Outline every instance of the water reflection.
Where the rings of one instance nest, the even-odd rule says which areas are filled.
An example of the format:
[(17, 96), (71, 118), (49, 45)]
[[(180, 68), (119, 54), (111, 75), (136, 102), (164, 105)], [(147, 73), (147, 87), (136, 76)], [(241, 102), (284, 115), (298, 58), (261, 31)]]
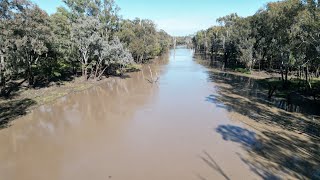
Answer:
[[(267, 97), (266, 91), (260, 87), (256, 80), (247, 77), (234, 75), (227, 73), (208, 71), (209, 76), (208, 80), (215, 83), (219, 93), (210, 95), (207, 99), (214, 100), (214, 102), (219, 102), (221, 108), (221, 103), (225, 105), (227, 110), (237, 112), (259, 122), (276, 124), (287, 129), (294, 130), (298, 130), (311, 135), (320, 136), (320, 128), (318, 124), (311, 121), (309, 116), (317, 117), (319, 115), (318, 107), (311, 103), (312, 104), (305, 103), (300, 105), (290, 104), (284, 100), (276, 100), (270, 101)], [(298, 117), (294, 114), (285, 111), (281, 111), (276, 107), (282, 108), (291, 112), (294, 110), (304, 114), (302, 117)], [(305, 120), (300, 120), (305, 118)]]
[[(217, 71), (209, 71), (208, 82), (213, 82), (218, 91), (206, 97), (206, 101), (215, 104), (217, 108), (221, 108), (230, 112), (232, 119), (240, 121), (246, 124), (251, 129), (233, 125), (220, 125), (215, 131), (221, 135), (224, 140), (239, 144), (250, 153), (248, 157), (239, 156), (250, 168), (254, 172), (264, 179), (281, 179), (280, 177), (285, 176), (289, 177), (288, 172), (292, 178), (301, 179), (319, 179), (320, 150), (319, 141), (320, 133), (320, 125), (309, 117), (310, 115), (314, 116), (318, 116), (317, 106), (310, 104), (301, 104), (297, 105), (292, 102), (288, 103), (288, 100), (276, 100), (270, 101), (264, 89), (260, 87), (256, 80), (250, 78)], [(300, 112), (298, 113), (289, 113), (291, 112)], [(258, 135), (255, 131), (259, 132)]]
[[(282, 179), (283, 175), (282, 172), (290, 172), (291, 177), (298, 179), (317, 179), (320, 177), (318, 173), (320, 158), (319, 160), (320, 155), (317, 149), (319, 148), (318, 143), (320, 142), (314, 139), (303, 140), (299, 137), (282, 132), (275, 132), (264, 130), (262, 134), (258, 134), (251, 130), (242, 127), (231, 125), (221, 125), (215, 131), (220, 134), (224, 140), (239, 143), (242, 147), (248, 151), (249, 155), (247, 158), (240, 155), (241, 159), (256, 173), (263, 179)], [(292, 178), (286, 177), (288, 179)]]
[(209, 71), (209, 81), (210, 81), (230, 86), (232, 87), (226, 89), (234, 89), (233, 92), (237, 94), (245, 97), (251, 99), (253, 99), (271, 106), (275, 106), (289, 112), (293, 112), (302, 113), (306, 115), (316, 116), (320, 116), (320, 112), (318, 111), (318, 107), (316, 102), (310, 101), (306, 102), (302, 102), (295, 98), (286, 99), (274, 98), (271, 101), (267, 96), (266, 89), (262, 88), (256, 80), (245, 76), (241, 76), (228, 73)]
[[(118, 78), (113, 79), (98, 87), (62, 98), (52, 105), (44, 105), (29, 115), (15, 122), (14, 126), (0, 131), (0, 169), (1, 179), (67, 179), (114, 179), (147, 180), (178, 179), (189, 180), (197, 178), (204, 179), (215, 179), (243, 177), (250, 179), (268, 178), (280, 172), (302, 179), (311, 175), (319, 162), (319, 141), (315, 138), (318, 127), (291, 114), (273, 107), (264, 97), (255, 81), (251, 79), (210, 72), (203, 66), (196, 63), (193, 59), (193, 51), (186, 49), (178, 49), (170, 52), (170, 61), (156, 61), (160, 64), (151, 65), (152, 74), (159, 74), (161, 80), (156, 84), (152, 84), (147, 81), (151, 75), (149, 68), (132, 74), (125, 79)], [(244, 116), (250, 118), (250, 121), (265, 125), (261, 132), (239, 120), (233, 120), (229, 116), (235, 112), (237, 118)], [(305, 139), (292, 133), (299, 130), (311, 136)], [(282, 131), (268, 131), (269, 127), (283, 127)]]
[[(307, 110), (310, 109), (305, 107), (301, 109), (299, 105), (293, 104), (288, 102), (288, 100), (274, 100), (272, 101), (275, 105), (275, 106), (289, 112), (303, 113), (307, 113), (306, 109)], [(320, 114), (317, 112), (313, 110), (315, 110), (314, 105), (312, 109), (311, 107), (311, 111), (312, 111), (316, 112), (313, 114)]]
[[(295, 94), (290, 94), (286, 99), (274, 98), (271, 100), (266, 96), (267, 92), (264, 88), (259, 86), (259, 84), (257, 80), (245, 76), (237, 75), (230, 73), (226, 73), (222, 71), (215, 71), (217, 72), (209, 71), (209, 81), (216, 81), (224, 83), (231, 85), (231, 84), (237, 88), (237, 92), (244, 96), (252, 96), (256, 99), (263, 102), (289, 112), (302, 113), (309, 116), (313, 117), (317, 117), (320, 119), (319, 103), (309, 100), (305, 99), (297, 98)], [(214, 61), (213, 64), (210, 64), (209, 57), (207, 57), (202, 54), (196, 54), (195, 57), (196, 61), (207, 67), (212, 67), (216, 69), (222, 69), (223, 65), (220, 61)]]
[[(27, 116), (17, 120), (13, 126), (7, 129), (0, 131), (0, 143), (2, 147), (0, 150), (0, 169), (1, 179), (56, 179), (61, 171), (61, 164), (69, 159), (64, 156), (68, 151), (72, 151), (86, 144), (85, 142), (96, 141), (100, 135), (106, 140), (119, 134), (130, 124), (126, 121), (131, 119), (139, 108), (151, 102), (157, 96), (158, 90), (158, 86), (152, 86), (146, 81), (146, 77), (150, 77), (150, 69), (145, 67), (142, 71), (130, 74), (130, 78), (112, 78), (108, 81), (100, 86), (81, 92), (69, 95), (58, 100), (53, 104), (44, 105), (35, 110)], [(162, 73), (162, 68), (161, 64), (167, 64), (167, 56), (162, 59), (158, 59), (157, 63), (150, 65), (153, 72)], [(25, 171), (33, 171), (29, 173)]]

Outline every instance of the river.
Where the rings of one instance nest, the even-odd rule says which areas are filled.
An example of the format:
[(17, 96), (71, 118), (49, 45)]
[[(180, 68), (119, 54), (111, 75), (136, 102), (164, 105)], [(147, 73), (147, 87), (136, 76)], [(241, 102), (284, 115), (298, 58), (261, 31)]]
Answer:
[[(235, 98), (228, 100), (221, 90), (227, 87), (226, 83), (220, 86), (221, 80), (215, 76), (204, 66), (197, 63), (194, 59), (192, 50), (183, 48), (169, 51), (169, 55), (158, 59), (156, 63), (144, 67), (142, 71), (128, 74), (127, 77), (111, 79), (104, 84), (85, 91), (72, 94), (62, 98), (51, 104), (41, 106), (26, 116), (16, 120), (12, 126), (0, 131), (0, 179), (9, 180), (55, 180), (59, 179), (96, 180), (104, 179), (125, 180), (182, 180), (241, 179), (253, 179), (276, 178), (289, 175), (294, 178), (307, 177), (316, 174), (312, 169), (319, 163), (317, 150), (307, 149), (310, 158), (315, 159), (313, 163), (306, 157), (291, 150), (294, 145), (287, 137), (281, 142), (289, 144), (278, 151), (272, 148), (277, 142), (269, 142), (277, 135), (292, 137), (289, 132), (275, 127), (269, 130), (260, 122), (250, 123), (255, 117), (251, 111), (255, 105), (245, 101), (246, 107), (239, 103), (237, 109), (233, 106), (237, 101), (239, 95), (229, 96)], [(304, 135), (297, 135), (297, 139), (302, 139), (311, 146), (310, 136)], [(298, 165), (286, 166), (286, 162), (291, 162), (291, 154), (296, 153), (292, 161)], [(152, 84), (147, 80), (159, 76), (159, 82)], [(295, 148), (299, 146), (305, 149), (305, 144), (295, 144)], [(307, 170), (299, 169), (300, 166), (312, 167)], [(313, 139), (314, 144), (319, 142)], [(319, 148), (315, 145), (311, 148)], [(266, 149), (262, 154), (262, 148)]]

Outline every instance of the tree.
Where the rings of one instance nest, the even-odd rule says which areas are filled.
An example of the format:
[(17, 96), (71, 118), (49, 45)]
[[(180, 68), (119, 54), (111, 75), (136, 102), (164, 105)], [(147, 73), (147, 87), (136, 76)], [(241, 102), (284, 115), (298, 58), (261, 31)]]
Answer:
[(72, 40), (71, 33), (72, 30), (71, 15), (65, 8), (61, 7), (57, 8), (57, 12), (50, 16), (50, 26), (52, 30), (53, 34), (53, 50), (54, 48), (57, 63), (56, 66), (52, 67), (52, 72), (57, 75), (60, 75), (66, 71), (72, 70), (72, 72), (76, 72), (76, 70), (78, 67), (77, 61), (74, 59), (78, 59), (76, 49), (74, 44)]
[(163, 31), (157, 32), (155, 25), (151, 20), (142, 20), (138, 18), (132, 21), (128, 20), (121, 21), (120, 30), (117, 34), (119, 38), (131, 52), (136, 62), (141, 63), (149, 59), (151, 59), (162, 54), (168, 49), (171, 44), (171, 38), (168, 34)]
[(121, 42), (120, 42), (119, 38), (115, 37), (111, 42), (110, 45), (111, 49), (110, 50), (110, 61), (115, 64), (118, 64), (120, 67), (120, 74), (122, 74), (124, 73), (124, 69), (125, 65), (126, 65), (130, 64), (134, 62), (133, 58), (130, 52), (126, 49), (125, 48)]
[(94, 78), (97, 80), (100, 79), (103, 74), (108, 67), (111, 63), (114, 63), (112, 59), (111, 58), (111, 46), (108, 41), (107, 38), (99, 38), (96, 45), (95, 51), (94, 53), (97, 58), (97, 60), (94, 64), (95, 68)]
[(119, 10), (119, 8), (116, 4), (114, 0), (63, 0), (64, 3), (70, 8), (72, 21), (76, 21), (76, 19), (80, 17), (87, 16), (97, 17), (104, 27), (105, 33), (105, 35), (109, 33), (110, 37), (111, 38), (112, 38), (114, 33), (118, 31), (119, 25), (119, 21), (120, 19), (118, 14)]
[(7, 57), (8, 49), (10, 45), (9, 38), (11, 34), (11, 32), (9, 28), (9, 22), (11, 18), (12, 11), (10, 10), (12, 6), (12, 2), (7, 1), (9, 0), (3, 0), (5, 1), (0, 1), (0, 88), (1, 86), (0, 93), (4, 95), (5, 91), (6, 83), (10, 80), (11, 76), (12, 70), (9, 63), (11, 62), (6, 59)]
[[(212, 27), (208, 29), (197, 32), (193, 39), (193, 43), (196, 50), (207, 55), (208, 51), (207, 44), (211, 47), (211, 57), (216, 57), (217, 52), (223, 52), (223, 57), (224, 66), (230, 68), (234, 68), (243, 66), (250, 70), (259, 65), (259, 69), (271, 70), (280, 73), (282, 82), (284, 88), (288, 88), (289, 84), (289, 74), (295, 73), (300, 80), (304, 75), (305, 83), (309, 89), (313, 89), (310, 82), (311, 75), (319, 77), (320, 67), (320, 35), (319, 31), (320, 25), (320, 12), (319, 1), (315, 0), (285, 0), (283, 1), (269, 3), (252, 16), (243, 18), (233, 14), (222, 17), (217, 20), (220, 25)], [(222, 49), (218, 50), (220, 45)]]
[(97, 42), (99, 38), (99, 33), (97, 28), (101, 26), (99, 22), (96, 18), (88, 16), (86, 16), (78, 19), (76, 23), (73, 24), (72, 31), (72, 39), (78, 49), (80, 53), (80, 57), (79, 60), (81, 64), (82, 74), (82, 75), (87, 81), (88, 77), (88, 70), (90, 63), (90, 58), (94, 57), (95, 47), (96, 40)]
[(149, 20), (134, 20), (136, 21), (123, 20), (120, 28), (120, 17), (118, 14), (119, 9), (114, 0), (63, 0), (68, 7), (67, 8), (59, 7), (56, 12), (50, 16), (29, 0), (0, 0), (0, 89), (1, 95), (7, 95), (11, 93), (10, 88), (11, 84), (21, 85), (25, 81), (29, 81), (29, 87), (34, 87), (40, 83), (44, 85), (52, 81), (59, 80), (67, 76), (71, 77), (76, 74), (80, 68), (83, 76), (86, 80), (91, 77), (97, 80), (101, 78), (105, 73), (107, 69), (113, 66), (123, 73), (127, 65), (133, 62), (132, 52), (137, 61), (142, 62), (159, 55), (167, 50), (170, 45), (170, 37), (166, 32), (162, 31), (158, 32), (154, 23)]
[(12, 33), (10, 38), (10, 44), (8, 50), (8, 59), (13, 62), (19, 68), (21, 68), (16, 71), (22, 71), (28, 79), (30, 85), (34, 85), (35, 81), (35, 71), (41, 69), (40, 64), (46, 61), (48, 52), (51, 50), (50, 44), (52, 37), (52, 33), (49, 27), (49, 16), (37, 6), (33, 4), (28, 1), (15, 1), (18, 11), (14, 12), (11, 22), (11, 29)]
[(233, 28), (232, 29), (232, 34), (233, 40), (238, 43), (236, 43), (236, 46), (240, 53), (240, 62), (241, 62), (245, 65), (247, 69), (251, 71), (252, 68), (255, 64), (256, 60), (254, 56), (254, 44), (256, 43), (256, 39), (252, 36), (252, 30), (251, 28), (249, 19), (241, 18), (242, 19), (237, 19)]

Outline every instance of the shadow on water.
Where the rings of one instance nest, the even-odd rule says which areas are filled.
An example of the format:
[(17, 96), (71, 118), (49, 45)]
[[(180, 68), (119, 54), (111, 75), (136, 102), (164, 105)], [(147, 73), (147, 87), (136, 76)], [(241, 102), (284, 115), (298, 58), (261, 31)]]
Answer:
[[(200, 156), (200, 159), (204, 161), (203, 162), (215, 171), (217, 172), (227, 180), (231, 180), (230, 179), (226, 173), (224, 171), (214, 159), (208, 152), (204, 151), (203, 150), (203, 155)], [(201, 180), (206, 180), (206, 178), (205, 178), (199, 174), (196, 176)]]
[[(249, 158), (239, 155), (244, 162), (251, 168), (251, 170), (260, 176), (264, 179), (281, 179), (277, 176), (284, 176), (289, 175), (295, 178), (302, 179), (320, 179), (320, 139), (320, 127), (319, 123), (306, 117), (306, 114), (292, 113), (288, 112), (276, 107), (274, 102), (268, 100), (266, 93), (259, 85), (255, 80), (250, 78), (231, 74), (214, 72), (209, 72), (209, 80), (215, 83), (217, 89), (217, 93), (206, 97), (206, 101), (215, 104), (217, 108), (222, 108), (235, 113), (249, 118), (252, 122), (260, 124), (263, 127), (270, 127), (259, 130), (259, 134), (241, 127), (229, 125), (221, 125), (215, 131), (220, 134), (224, 140), (234, 142), (240, 144), (249, 154)], [(275, 131), (268, 129), (274, 127), (281, 130)], [(300, 136), (301, 132), (308, 136)]]
[(224, 140), (238, 143), (243, 146), (243, 148), (247, 150), (249, 154), (249, 158), (245, 158), (239, 155), (244, 162), (249, 166), (251, 170), (260, 176), (264, 179), (280, 179), (277, 175), (281, 176), (283, 172), (299, 179), (320, 179), (319, 169), (320, 161), (319, 142), (311, 140), (303, 140), (296, 136), (284, 133), (264, 131), (262, 135), (258, 135), (254, 132), (241, 127), (229, 125), (221, 125), (215, 130), (222, 136)]
[(8, 127), (10, 124), (10, 122), (21, 116), (25, 115), (27, 112), (28, 108), (36, 104), (37, 103), (33, 100), (29, 99), (21, 99), (23, 100), (18, 100), (10, 101), (5, 103), (1, 103), (0, 106), (0, 129), (2, 129)]
[[(206, 101), (216, 104), (217, 107), (226, 109), (226, 110), (238, 113), (247, 117), (257, 122), (265, 124), (269, 126), (276, 126), (288, 130), (301, 132), (314, 137), (320, 137), (320, 123), (313, 119), (306, 117), (309, 115), (316, 117), (320, 112), (315, 110), (319, 107), (315, 106), (308, 108), (306, 107), (305, 113), (294, 114), (277, 107), (275, 103), (267, 98), (267, 94), (265, 90), (260, 87), (256, 80), (246, 77), (226, 73), (208, 72), (210, 81), (214, 82), (218, 90), (218, 94), (213, 94), (206, 97)], [(303, 107), (299, 108), (303, 110)], [(279, 103), (283, 105), (283, 103)]]
[(221, 125), (215, 130), (220, 134), (221, 134), (223, 139), (226, 141), (230, 141), (239, 143), (247, 147), (258, 147), (261, 145), (258, 145), (259, 143), (256, 137), (256, 133), (240, 127), (234, 126), (229, 126)]

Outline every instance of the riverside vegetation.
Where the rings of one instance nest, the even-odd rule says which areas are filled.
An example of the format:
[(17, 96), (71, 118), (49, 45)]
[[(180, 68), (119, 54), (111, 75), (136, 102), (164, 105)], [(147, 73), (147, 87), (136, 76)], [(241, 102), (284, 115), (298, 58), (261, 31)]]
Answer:
[(103, 75), (118, 75), (123, 73), (125, 69), (137, 63), (143, 63), (165, 52), (169, 47), (171, 42), (171, 38), (167, 33), (162, 30), (158, 32), (154, 23), (150, 20), (142, 19), (128, 20), (122, 19), (118, 13), (119, 7), (115, 4), (114, 0), (63, 0), (67, 8), (62, 7), (58, 8), (56, 13), (49, 15), (35, 4), (28, 0), (2, 0), (0, 6), (0, 55), (1, 59), (0, 66), (0, 88), (2, 96), (9, 97), (13, 91), (26, 82), (30, 88), (47, 85), (53, 81), (65, 80), (80, 74), (85, 80), (92, 79), (100, 80)]
[[(319, 74), (319, 1), (307, 1), (289, 0), (271, 3), (250, 17), (242, 18), (234, 14), (219, 19), (220, 25), (198, 32), (195, 36), (171, 37), (163, 31), (157, 31), (153, 22), (149, 20), (124, 20), (118, 14), (118, 8), (113, 1), (85, 0), (63, 0), (68, 8), (59, 8), (56, 14), (49, 15), (27, 0), (0, 0), (1, 26), (1, 85), (2, 97), (0, 101), (0, 173), (2, 179), (85, 179), (115, 179), (146, 180), (179, 179), (185, 180), (204, 179), (236, 179), (241, 176), (250, 179), (320, 179), (320, 167)], [(214, 66), (219, 64), (221, 69), (206, 67), (202, 64)], [(193, 56), (202, 55), (206, 58), (199, 60)], [(10, 122), (23, 115), (11, 126)], [(30, 108), (43, 104), (29, 112)], [(128, 74), (124, 74), (129, 71), (138, 71)], [(168, 53), (163, 53), (172, 46)], [(50, 104), (53, 99), (58, 99)]]
[(315, 0), (284, 0), (286, 1), (273, 2), (269, 3), (264, 7), (258, 10), (253, 16), (245, 17), (240, 17), (236, 14), (232, 14), (222, 17), (217, 20), (219, 24), (208, 29), (197, 32), (193, 39), (193, 42), (196, 52), (210, 57), (210, 64), (213, 65), (218, 61), (223, 69), (228, 68), (243, 73), (249, 74), (254, 70), (264, 70), (275, 76), (260, 81), (269, 91), (268, 95), (270, 99), (277, 90), (281, 96), (287, 97), (293, 94), (301, 94), (316, 101), (319, 97), (320, 89), (320, 30), (320, 2)]
[[(150, 20), (137, 18), (133, 20), (122, 19), (119, 13), (119, 9), (114, 0), (63, 0), (65, 7), (59, 7), (55, 13), (50, 15), (29, 0), (0, 0), (0, 111), (0, 119), (1, 125), (5, 125), (10, 121), (18, 116), (23, 115), (28, 109), (36, 104), (43, 104), (72, 92), (89, 88), (98, 81), (111, 75), (116, 76), (122, 76), (125, 72), (140, 70), (140, 63), (146, 63), (167, 51), (171, 45), (172, 37), (163, 30), (158, 31), (155, 24)], [(10, 112), (15, 108), (19, 112)]]

